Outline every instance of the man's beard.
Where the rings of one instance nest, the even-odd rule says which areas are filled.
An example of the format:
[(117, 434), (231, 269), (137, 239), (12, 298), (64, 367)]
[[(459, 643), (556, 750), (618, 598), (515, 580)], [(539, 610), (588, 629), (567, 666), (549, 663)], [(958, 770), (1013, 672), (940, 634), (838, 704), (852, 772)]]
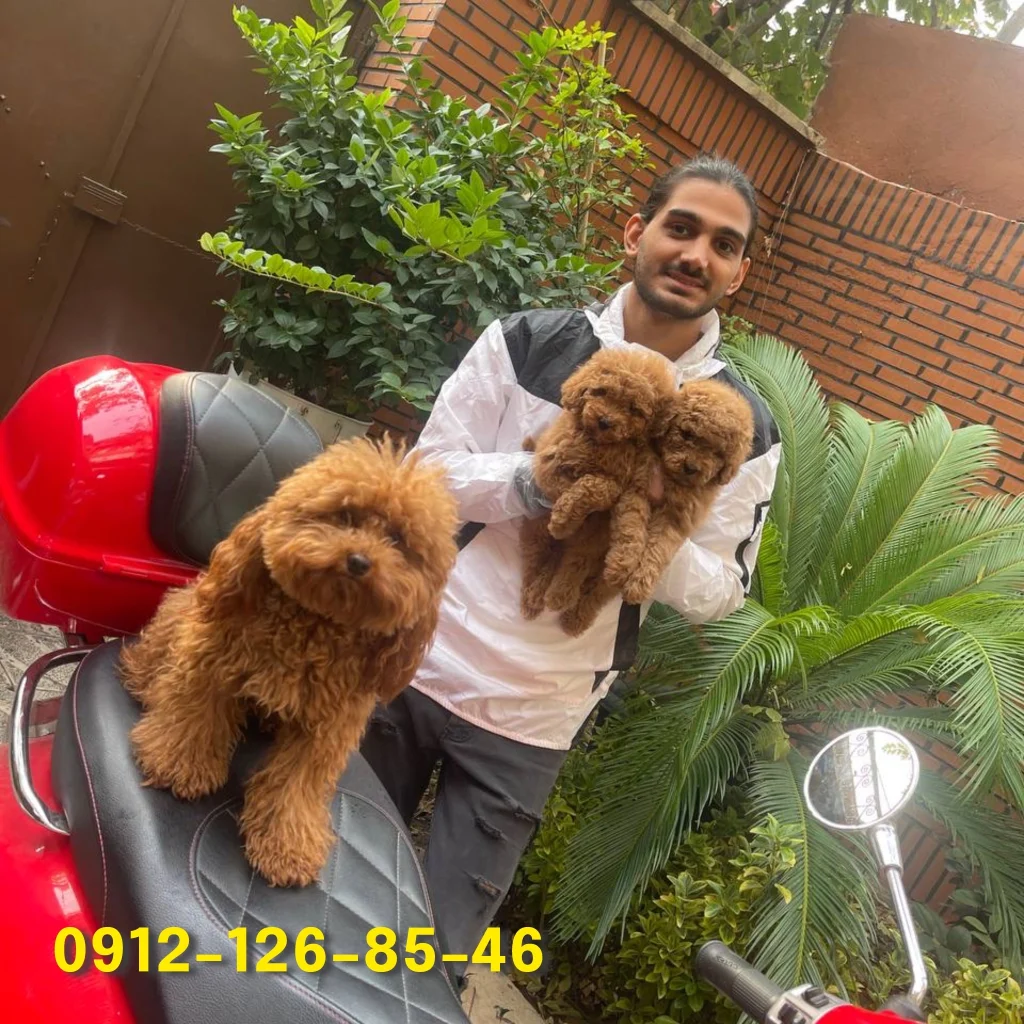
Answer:
[(641, 248), (637, 255), (634, 271), (633, 282), (639, 295), (646, 305), (657, 312), (672, 318), (683, 320), (701, 319), (714, 309), (725, 293), (714, 295), (706, 291), (709, 284), (707, 277), (699, 272), (693, 273), (685, 267), (680, 266), (671, 268), (697, 278), (705, 289), (705, 299), (701, 303), (678, 295), (659, 292), (655, 289), (653, 282), (660, 272), (669, 268), (652, 268), (648, 263)]

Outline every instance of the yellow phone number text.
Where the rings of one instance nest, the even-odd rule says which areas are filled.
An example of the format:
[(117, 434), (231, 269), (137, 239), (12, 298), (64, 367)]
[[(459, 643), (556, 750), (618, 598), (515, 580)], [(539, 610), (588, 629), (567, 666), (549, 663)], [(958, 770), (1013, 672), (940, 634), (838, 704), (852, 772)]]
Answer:
[[(127, 944), (118, 928), (101, 927), (88, 940), (80, 928), (66, 927), (58, 932), (54, 945), (55, 962), (62, 971), (73, 974), (83, 968), (91, 950), (94, 968), (109, 973), (116, 971), (125, 961), (126, 945), (130, 946), (129, 955), (139, 972), (150, 972), (154, 961), (150, 929), (143, 927), (130, 931)], [(298, 969), (309, 974), (319, 971), (330, 961), (339, 963), (363, 961), (370, 970), (383, 974), (398, 967), (397, 934), (385, 926), (372, 928), (366, 934), (366, 950), (362, 953), (329, 953), (324, 946), (325, 936), (320, 928), (306, 927), (294, 939), (294, 959)], [(542, 938), (536, 928), (521, 928), (513, 936), (510, 958), (500, 952), (500, 929), (490, 926), (472, 954), (443, 954), (440, 960), (489, 965), (494, 973), (509, 959), (518, 971), (528, 973), (538, 970), (542, 963), (542, 950), (533, 940)], [(189, 972), (193, 964), (186, 957), (190, 944), (190, 935), (181, 927), (168, 927), (159, 932), (156, 945), (170, 947), (156, 962), (157, 973)], [(251, 964), (256, 973), (286, 972), (290, 964), (278, 958), (288, 950), (290, 940), (282, 928), (267, 926), (255, 933), (255, 944), (270, 947)], [(436, 965), (437, 954), (429, 939), (434, 935), (434, 928), (416, 927), (406, 931), (404, 965), (413, 972), (427, 972)], [(240, 926), (226, 933), (234, 943), (233, 961), (236, 972), (243, 973), (250, 969), (249, 930)], [(196, 953), (195, 964), (231, 962), (231, 955)]]

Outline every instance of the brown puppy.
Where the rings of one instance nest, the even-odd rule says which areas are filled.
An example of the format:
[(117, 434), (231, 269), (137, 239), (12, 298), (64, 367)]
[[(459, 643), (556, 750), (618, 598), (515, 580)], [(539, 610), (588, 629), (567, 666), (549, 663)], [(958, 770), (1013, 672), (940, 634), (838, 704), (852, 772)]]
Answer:
[[(521, 606), (525, 618), (535, 618), (548, 605), (546, 597), (561, 557), (568, 557), (575, 543), (566, 543), (591, 516), (614, 508), (621, 494), (635, 482), (639, 466), (649, 458), (648, 433), (674, 391), (674, 378), (668, 362), (656, 353), (638, 348), (611, 348), (598, 351), (566, 380), (562, 389), (562, 412), (534, 445), (531, 438), (524, 441), (525, 450), (535, 450), (534, 469), (536, 483), (553, 504), (549, 515), (524, 520), (520, 534), (523, 563)], [(582, 543), (589, 550), (594, 540), (588, 535)], [(628, 531), (628, 521), (617, 528)]]
[(336, 444), (288, 477), (263, 505), (245, 517), (213, 552), (208, 570), (187, 588), (169, 593), (136, 644), (122, 651), (122, 679), (145, 709), (131, 736), (146, 784), (169, 789), (180, 799), (197, 799), (223, 786), (249, 710), (273, 724), (275, 739), (265, 764), (247, 783), (240, 825), (249, 863), (273, 885), (307, 885), (318, 877), (334, 840), (328, 811), (336, 782), (359, 743), (375, 703), (391, 701), (410, 681), (434, 636), (442, 591), (456, 557), (457, 509), (438, 471), (420, 465), (415, 453), (404, 459), (402, 450), (361, 439)]
[[(650, 510), (648, 529), (641, 535), (624, 535), (613, 559), (610, 551), (603, 578), (608, 585), (620, 590), (626, 603), (637, 604), (649, 599), (660, 577), (684, 541), (704, 522), (721, 488), (735, 477), (750, 451), (753, 439), (753, 416), (749, 403), (734, 388), (711, 379), (684, 384), (655, 431), (653, 445), (660, 462), (664, 480), (664, 501)], [(641, 474), (627, 499), (636, 505), (647, 504), (647, 476)]]

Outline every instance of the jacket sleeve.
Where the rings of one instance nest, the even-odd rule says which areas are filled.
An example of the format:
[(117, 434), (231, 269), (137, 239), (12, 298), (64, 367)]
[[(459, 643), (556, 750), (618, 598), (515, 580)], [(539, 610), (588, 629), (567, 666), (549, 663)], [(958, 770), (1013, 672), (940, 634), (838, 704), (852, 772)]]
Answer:
[(699, 623), (723, 619), (742, 605), (749, 591), (781, 455), (781, 445), (776, 443), (766, 452), (747, 462), (733, 481), (721, 491), (706, 520), (684, 543), (664, 573), (653, 595), (653, 599), (671, 606), (690, 622)]
[(524, 515), (525, 509), (513, 484), (513, 476), (518, 467), (532, 463), (533, 453), (522, 451), (504, 453), (495, 451), (499, 428), (516, 385), (516, 378), (500, 322), (495, 320), (485, 329), (455, 370), (442, 386), (416, 446), (425, 463), (441, 464), (447, 472), (447, 483), (458, 505), (462, 522), (491, 523)]

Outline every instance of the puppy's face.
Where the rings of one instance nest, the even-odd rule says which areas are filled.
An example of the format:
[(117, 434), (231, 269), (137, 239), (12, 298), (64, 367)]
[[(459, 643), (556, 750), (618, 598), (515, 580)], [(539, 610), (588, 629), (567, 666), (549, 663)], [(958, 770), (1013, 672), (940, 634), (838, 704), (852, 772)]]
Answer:
[(669, 406), (660, 427), (656, 447), (666, 474), (674, 482), (685, 487), (721, 486), (730, 482), (738, 472), (750, 450), (753, 437), (752, 413), (746, 401), (728, 386), (711, 380), (684, 385)]
[(412, 627), (439, 598), (456, 556), (457, 509), (438, 472), (419, 465), (415, 456), (403, 461), (399, 452), (362, 440), (338, 444), (285, 480), (267, 505), (267, 521), (262, 534), (263, 557), (273, 579), (295, 602), (346, 627), (384, 634)]
[(645, 437), (656, 409), (656, 394), (653, 384), (638, 373), (604, 367), (591, 369), (586, 367), (567, 382), (563, 399), (564, 406), (574, 413), (583, 430), (598, 443), (616, 443)]

